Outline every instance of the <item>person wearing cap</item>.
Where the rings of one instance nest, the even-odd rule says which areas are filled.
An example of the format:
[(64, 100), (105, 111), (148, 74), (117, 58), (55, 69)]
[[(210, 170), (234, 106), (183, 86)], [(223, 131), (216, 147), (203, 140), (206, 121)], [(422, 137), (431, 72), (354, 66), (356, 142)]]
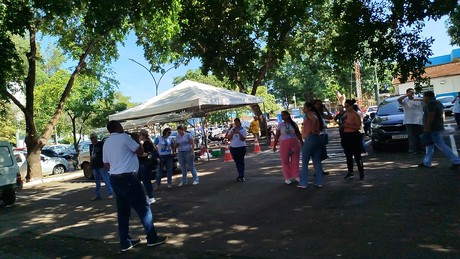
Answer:
[(89, 148), (90, 152), (90, 163), (92, 170), (93, 175), (95, 179), (96, 186), (95, 195), (91, 200), (98, 200), (102, 198), (101, 191), (101, 178), (104, 182), (108, 193), (107, 199), (112, 199), (113, 197), (112, 188), (110, 182), (108, 172), (105, 170), (102, 159), (103, 157), (103, 146), (104, 142), (98, 140), (98, 136), (96, 133), (92, 133), (90, 136), (91, 143)]
[(156, 231), (153, 221), (153, 215), (141, 183), (137, 176), (137, 172), (139, 168), (139, 164), (137, 156), (144, 153), (143, 148), (138, 139), (133, 138), (124, 132), (122, 125), (119, 121), (112, 120), (108, 122), (107, 129), (110, 134), (103, 147), (103, 160), (105, 169), (110, 173), (110, 181), (114, 190), (117, 207), (118, 228), (121, 250), (125, 252), (140, 244), (141, 240), (132, 238), (129, 234), (129, 226), (132, 207), (137, 213), (145, 231), (147, 242), (147, 246), (151, 247), (164, 244), (168, 238), (165, 236), (159, 236)]
[(139, 139), (144, 151), (142, 155), (138, 155), (139, 165), (138, 177), (142, 182), (148, 198), (149, 204), (156, 202), (153, 195), (153, 188), (151, 180), (153, 166), (153, 162), (152, 160), (155, 152), (153, 144), (149, 136), (149, 132), (145, 129), (141, 129), (139, 132)]

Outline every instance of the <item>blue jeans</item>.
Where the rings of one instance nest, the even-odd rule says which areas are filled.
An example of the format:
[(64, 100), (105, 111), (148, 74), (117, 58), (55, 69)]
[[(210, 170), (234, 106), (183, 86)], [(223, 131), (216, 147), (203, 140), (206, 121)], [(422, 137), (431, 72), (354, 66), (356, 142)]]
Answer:
[(452, 151), (445, 143), (442, 136), (442, 131), (433, 131), (429, 133), (434, 143), (433, 145), (427, 145), (426, 148), (426, 153), (423, 159), (423, 164), (427, 166), (431, 166), (432, 164), (432, 160), (435, 146), (447, 157), (451, 160), (452, 164), (460, 164), (460, 158), (453, 153)]
[(149, 243), (154, 242), (157, 238), (157, 234), (153, 222), (153, 215), (149, 204), (144, 193), (142, 185), (140, 181), (134, 173), (118, 175), (110, 175), (110, 181), (114, 189), (117, 207), (118, 228), (121, 248), (128, 248), (131, 244), (131, 239), (129, 235), (129, 220), (132, 207), (137, 213), (140, 219), (147, 237), (147, 242)]
[(139, 178), (142, 182), (144, 186), (146, 193), (149, 198), (153, 198), (153, 187), (151, 181), (152, 169), (152, 165), (151, 161), (147, 161), (143, 162), (139, 162), (139, 169), (138, 176)]
[(92, 172), (94, 176), (96, 185), (95, 195), (98, 197), (102, 197), (101, 192), (101, 180), (102, 178), (104, 182), (107, 189), (108, 195), (112, 195), (113, 193), (111, 184), (109, 179), (109, 175), (107, 171), (106, 171), (104, 167), (99, 168), (93, 169), (92, 168)]
[(244, 146), (242, 147), (230, 147), (230, 152), (235, 163), (237, 168), (239, 178), (244, 178), (245, 168), (245, 163), (244, 159), (246, 152), (246, 147)]
[(173, 156), (174, 155), (171, 154), (167, 155), (160, 155), (160, 162), (158, 163), (156, 177), (156, 183), (159, 187), (161, 183), (161, 179), (164, 173), (164, 167), (166, 167), (167, 183), (169, 185), (173, 184), (172, 183), (173, 162)]
[(324, 143), (321, 136), (317, 135), (309, 135), (304, 141), (302, 148), (302, 167), (300, 177), (299, 186), (308, 186), (308, 165), (310, 158), (313, 160), (315, 171), (315, 184), (322, 185), (323, 183), (323, 171), (321, 161), (322, 147)]
[(190, 170), (194, 181), (199, 181), (198, 174), (197, 176), (197, 171), (194, 165), (194, 156), (192, 156), (191, 151), (179, 151), (178, 154), (178, 160), (181, 168), (182, 174), (182, 183), (185, 184), (187, 183), (187, 171)]

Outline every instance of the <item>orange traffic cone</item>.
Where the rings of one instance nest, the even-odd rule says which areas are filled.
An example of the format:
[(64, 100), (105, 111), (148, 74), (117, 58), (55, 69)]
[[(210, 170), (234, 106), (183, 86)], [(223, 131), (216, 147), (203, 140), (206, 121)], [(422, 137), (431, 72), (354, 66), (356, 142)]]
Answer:
[(257, 154), (262, 152), (257, 138), (254, 140), (254, 153)]
[(271, 138), (270, 147), (272, 150), (274, 147), (274, 136), (275, 135), (271, 134)]
[(229, 149), (229, 144), (227, 143), (225, 147), (225, 151), (224, 162), (228, 162), (233, 160), (232, 156)]

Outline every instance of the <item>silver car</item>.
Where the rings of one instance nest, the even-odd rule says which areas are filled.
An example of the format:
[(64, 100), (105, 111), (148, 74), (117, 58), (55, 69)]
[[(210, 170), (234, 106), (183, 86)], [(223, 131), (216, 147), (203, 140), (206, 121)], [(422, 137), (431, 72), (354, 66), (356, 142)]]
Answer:
[[(69, 165), (66, 159), (58, 157), (49, 157), (41, 154), (40, 157), (42, 172), (43, 176), (51, 175), (56, 174), (61, 174), (65, 172), (69, 169)], [(27, 168), (26, 153), (20, 152), (14, 152), (16, 160), (20, 170), (21, 178), (25, 178), (27, 172)]]

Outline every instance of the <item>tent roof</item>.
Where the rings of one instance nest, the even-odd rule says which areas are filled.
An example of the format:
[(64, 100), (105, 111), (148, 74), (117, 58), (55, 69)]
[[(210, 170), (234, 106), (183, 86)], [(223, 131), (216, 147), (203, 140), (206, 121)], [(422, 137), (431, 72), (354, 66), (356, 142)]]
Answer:
[(214, 111), (227, 109), (249, 105), (263, 102), (263, 98), (238, 92), (216, 87), (209, 85), (189, 80), (185, 80), (167, 91), (157, 96), (150, 99), (139, 105), (109, 116), (109, 120), (118, 120), (123, 121), (144, 118), (162, 114), (178, 112), (183, 112), (195, 114), (203, 114)]

